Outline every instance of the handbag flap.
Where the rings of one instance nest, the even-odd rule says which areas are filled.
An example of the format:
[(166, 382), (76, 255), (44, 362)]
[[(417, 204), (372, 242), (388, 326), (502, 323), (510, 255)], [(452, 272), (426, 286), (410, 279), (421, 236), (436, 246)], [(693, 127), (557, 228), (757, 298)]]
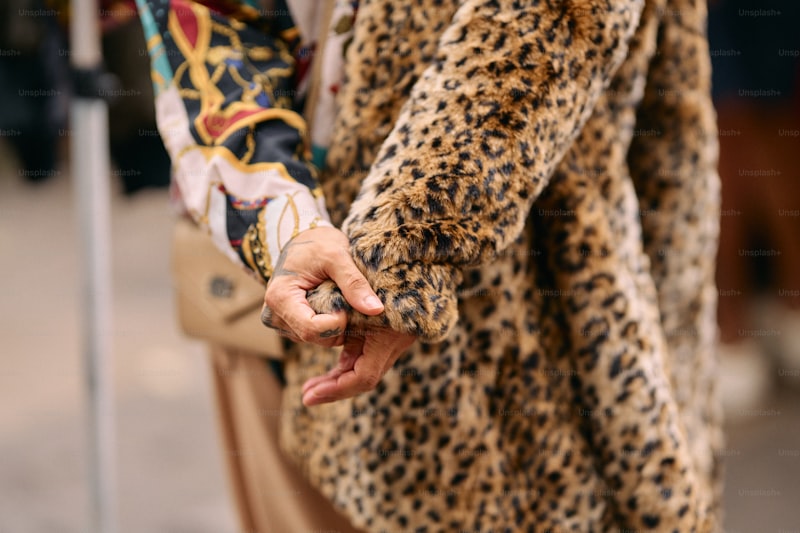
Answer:
[(244, 314), (260, 308), (263, 304), (265, 287), (241, 267), (232, 262), (223, 252), (219, 250), (208, 235), (189, 220), (181, 219), (176, 223), (172, 254), (173, 277), (179, 299), (183, 299), (193, 307), (192, 311), (202, 313), (212, 323), (227, 323), (233, 321)]

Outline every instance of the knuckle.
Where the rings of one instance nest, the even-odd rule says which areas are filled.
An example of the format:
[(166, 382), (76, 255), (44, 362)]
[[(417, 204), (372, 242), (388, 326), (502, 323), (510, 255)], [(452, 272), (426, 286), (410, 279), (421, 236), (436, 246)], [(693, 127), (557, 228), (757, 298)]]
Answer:
[(355, 275), (348, 276), (348, 278), (345, 282), (345, 287), (352, 290), (356, 290), (366, 288), (368, 285), (367, 281), (359, 275)]
[(269, 306), (264, 306), (262, 310), (261, 317), (261, 322), (266, 326), (271, 326), (273, 321), (273, 315), (272, 311)]
[(265, 292), (264, 296), (264, 300), (265, 304), (269, 307), (274, 307), (278, 301), (276, 297), (276, 290), (272, 284), (269, 284)]
[(315, 339), (315, 336), (313, 330), (305, 326), (302, 326), (295, 328), (295, 332), (298, 338), (304, 342), (309, 342)]
[(338, 342), (337, 343), (335, 339), (327, 339), (323, 342), (322, 346), (326, 348), (333, 348), (340, 345), (342, 344)]
[(381, 379), (381, 375), (377, 372), (372, 372), (366, 375), (365, 375), (361, 383), (363, 392), (369, 391), (375, 389), (379, 383)]

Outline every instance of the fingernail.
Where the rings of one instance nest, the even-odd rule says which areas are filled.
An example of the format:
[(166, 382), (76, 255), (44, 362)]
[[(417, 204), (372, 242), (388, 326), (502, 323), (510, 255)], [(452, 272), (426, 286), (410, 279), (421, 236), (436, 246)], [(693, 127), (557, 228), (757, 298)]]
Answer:
[(364, 298), (364, 304), (368, 307), (373, 309), (382, 307), (383, 305), (381, 301), (377, 296), (372, 295)]
[(314, 405), (318, 403), (325, 403), (327, 400), (327, 398), (321, 395), (315, 390), (311, 389), (304, 394), (302, 398), (303, 403), (307, 405)]
[(303, 385), (302, 388), (302, 393), (304, 394), (316, 386), (319, 381), (319, 377), (314, 377), (316, 378), (311, 378), (306, 381)]

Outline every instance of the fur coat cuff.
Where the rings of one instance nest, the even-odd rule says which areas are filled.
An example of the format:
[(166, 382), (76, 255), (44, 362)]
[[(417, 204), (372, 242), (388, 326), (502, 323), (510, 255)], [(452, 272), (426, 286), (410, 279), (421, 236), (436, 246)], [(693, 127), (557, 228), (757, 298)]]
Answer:
[[(320, 314), (343, 310), (348, 311), (348, 334), (362, 336), (377, 328), (386, 328), (418, 336), (422, 341), (435, 342), (444, 339), (455, 324), (458, 317), (456, 289), (461, 277), (459, 272), (450, 265), (429, 264), (419, 261), (395, 264), (381, 269), (369, 269), (359, 251), (356, 243), (354, 254), (356, 263), (363, 272), (385, 306), (384, 312), (376, 316), (366, 316), (354, 310), (348, 305), (338, 287), (331, 281), (327, 281), (308, 293), (309, 304)], [(391, 245), (399, 247), (406, 246), (402, 242)]]

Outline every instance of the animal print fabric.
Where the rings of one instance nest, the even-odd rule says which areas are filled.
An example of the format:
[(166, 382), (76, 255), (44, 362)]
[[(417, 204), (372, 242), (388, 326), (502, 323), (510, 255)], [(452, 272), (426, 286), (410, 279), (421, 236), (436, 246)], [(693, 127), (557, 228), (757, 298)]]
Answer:
[[(306, 346), (293, 347), (287, 361), (284, 401), (292, 414), (283, 419), (283, 444), (312, 480), (358, 526), (370, 531), (580, 531), (715, 531), (719, 524), (719, 474), (715, 452), (722, 445), (713, 378), (716, 292), (713, 280), (719, 209), (715, 118), (709, 95), (709, 66), (704, 3), (690, 0), (468, 0), (362, 1), (348, 52), (327, 168), (320, 177), (333, 223), (344, 225), (357, 263), (386, 304), (387, 311), (376, 319), (350, 312), (350, 329), (364, 335), (377, 326), (415, 333), (421, 338), (398, 362), (375, 390), (348, 401), (307, 409), (300, 404), (302, 381), (334, 365), (334, 351)], [(347, 307), (335, 287), (325, 284), (309, 296), (319, 312)]]

